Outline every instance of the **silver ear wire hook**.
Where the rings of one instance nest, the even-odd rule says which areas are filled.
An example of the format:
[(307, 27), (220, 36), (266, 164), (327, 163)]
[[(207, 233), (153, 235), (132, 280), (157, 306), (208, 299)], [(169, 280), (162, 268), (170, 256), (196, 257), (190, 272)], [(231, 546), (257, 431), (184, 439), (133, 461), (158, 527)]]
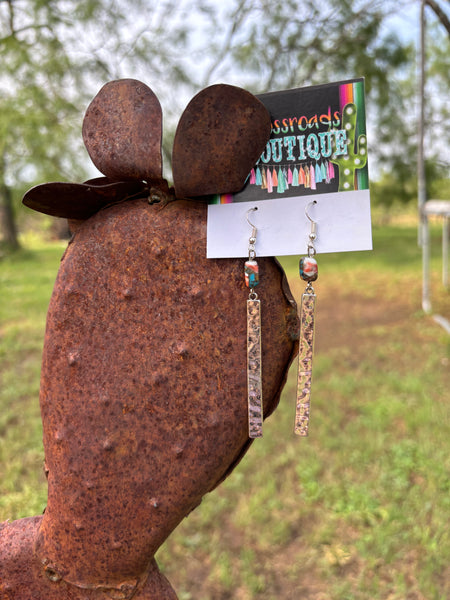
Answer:
[(312, 218), (310, 216), (308, 212), (309, 207), (312, 205), (318, 204), (317, 203), (317, 201), (315, 200), (309, 203), (305, 206), (305, 213), (308, 219), (312, 222), (314, 222)]
[(250, 212), (258, 210), (258, 207), (253, 207), (249, 209), (246, 214), (246, 219), (248, 223), (252, 228), (252, 232), (251, 236), (252, 238), (256, 238), (256, 234), (257, 230), (256, 226), (249, 220), (249, 216), (248, 216)]
[(246, 214), (246, 219), (248, 223), (252, 228), (252, 232), (250, 237), (249, 240), (249, 260), (255, 258), (256, 256), (255, 245), (256, 241), (257, 229), (255, 225), (249, 220), (249, 214), (250, 212), (258, 210), (258, 207), (253, 207), (248, 210)]
[(311, 223), (311, 229), (310, 240), (312, 235), (314, 235), (314, 240), (316, 236), (317, 227), (317, 224), (310, 216), (308, 212), (309, 207), (312, 205), (318, 204), (316, 200), (315, 200), (311, 202), (305, 207), (305, 214), (308, 219)]
[(309, 216), (308, 210), (311, 205), (317, 204), (316, 199), (308, 204), (305, 208), (305, 214), (311, 224), (311, 229), (309, 235), (308, 252), (308, 256), (312, 257), (316, 254), (316, 250), (314, 246), (314, 242), (317, 236), (317, 223)]

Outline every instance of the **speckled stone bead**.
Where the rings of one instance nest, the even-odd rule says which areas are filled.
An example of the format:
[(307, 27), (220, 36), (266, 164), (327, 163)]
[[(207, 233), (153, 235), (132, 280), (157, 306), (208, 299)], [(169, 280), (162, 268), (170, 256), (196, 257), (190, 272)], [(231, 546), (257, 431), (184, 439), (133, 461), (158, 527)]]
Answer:
[(302, 258), (301, 258), (299, 266), (300, 277), (305, 281), (310, 282), (317, 280), (318, 276), (318, 268), (317, 261), (312, 257), (307, 256)]
[(259, 282), (259, 267), (255, 259), (246, 261), (244, 266), (245, 282), (247, 286), (251, 289), (257, 286)]

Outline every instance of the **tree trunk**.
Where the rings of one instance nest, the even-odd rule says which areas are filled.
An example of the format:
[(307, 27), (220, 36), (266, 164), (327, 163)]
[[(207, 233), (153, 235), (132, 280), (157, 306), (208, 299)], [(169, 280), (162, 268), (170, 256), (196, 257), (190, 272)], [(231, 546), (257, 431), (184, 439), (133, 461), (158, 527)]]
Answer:
[(18, 238), (18, 234), (14, 216), (12, 192), (10, 187), (4, 182), (0, 182), (0, 219), (3, 243), (9, 248), (16, 251), (20, 246)]

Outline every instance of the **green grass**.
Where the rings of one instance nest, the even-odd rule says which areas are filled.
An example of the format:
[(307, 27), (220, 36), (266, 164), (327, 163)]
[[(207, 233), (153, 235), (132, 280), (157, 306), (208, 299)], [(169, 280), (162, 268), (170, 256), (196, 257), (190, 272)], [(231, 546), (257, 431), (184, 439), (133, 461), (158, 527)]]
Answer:
[(63, 244), (44, 245), (29, 240), (27, 249), (3, 258), (0, 262), (0, 288), (2, 292), (2, 300), (0, 304), (0, 514), (0, 520), (8, 518), (12, 519), (42, 513), (46, 503), (46, 486), (43, 471), (42, 431), (39, 408), (39, 378), (46, 312), (59, 261), (63, 251)]
[[(314, 365), (310, 437), (303, 439), (294, 437), (295, 369), (294, 365), (277, 412), (265, 423), (263, 440), (257, 440), (232, 475), (197, 508), (175, 531), (158, 554), (158, 561), (182, 600), (443, 600), (450, 597), (450, 544), (448, 523), (450, 514), (449, 394), (450, 384), (449, 335), (421, 311), (421, 259), (415, 227), (386, 227), (374, 229), (374, 252), (319, 256), (317, 335)], [(41, 427), (38, 408), (39, 369), (46, 310), (62, 249), (61, 245), (36, 246), (0, 262), (2, 301), (0, 305), (0, 521), (41, 513), (45, 505), (45, 481), (42, 472)], [(440, 228), (433, 229), (433, 304), (450, 320), (450, 298), (440, 281)], [(297, 257), (282, 259), (297, 299), (303, 288), (297, 277)]]

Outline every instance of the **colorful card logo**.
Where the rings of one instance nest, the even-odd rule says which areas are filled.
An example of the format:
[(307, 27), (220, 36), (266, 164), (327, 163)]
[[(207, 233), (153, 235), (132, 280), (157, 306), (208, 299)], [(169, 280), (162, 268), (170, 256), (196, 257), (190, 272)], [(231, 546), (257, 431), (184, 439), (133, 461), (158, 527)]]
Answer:
[(244, 202), (293, 196), (361, 190), (369, 188), (364, 87), (364, 79), (347, 81), (260, 95), (260, 99), (270, 112), (272, 121), (272, 134), (263, 153), (249, 175), (244, 189), (237, 194), (226, 194), (213, 197), (212, 203)]

